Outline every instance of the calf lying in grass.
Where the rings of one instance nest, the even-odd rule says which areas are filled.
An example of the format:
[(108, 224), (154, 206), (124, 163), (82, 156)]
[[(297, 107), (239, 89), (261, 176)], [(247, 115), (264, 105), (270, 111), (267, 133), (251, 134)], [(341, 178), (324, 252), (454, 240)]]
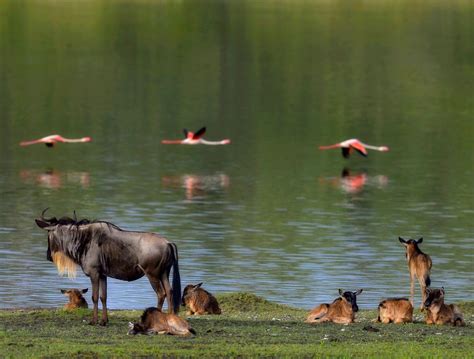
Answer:
[(88, 308), (88, 306), (87, 302), (83, 296), (82, 294), (86, 293), (88, 290), (87, 288), (82, 290), (76, 289), (61, 289), (61, 293), (62, 293), (67, 297), (69, 298), (69, 303), (65, 304), (64, 308), (67, 310), (71, 310), (79, 308)]
[(186, 286), (183, 292), (182, 301), (182, 305), (188, 307), (188, 311), (187, 314), (189, 315), (198, 314), (196, 315), (211, 314), (221, 314), (221, 310), (218, 303), (216, 298), (212, 294), (201, 288), (202, 283), (195, 285), (190, 284)]
[(356, 296), (362, 292), (362, 288), (355, 292), (348, 291), (344, 292), (340, 289), (339, 290), (340, 297), (336, 299), (330, 304), (325, 303), (316, 307), (311, 311), (306, 320), (307, 323), (311, 323), (332, 322), (340, 324), (346, 324), (353, 323), (355, 318), (355, 314), (358, 310), (356, 299)]
[(444, 303), (444, 295), (445, 293), (444, 288), (438, 289), (426, 288), (426, 299), (424, 303), (424, 306), (427, 311), (426, 320), (426, 324), (451, 324), (455, 326), (465, 326), (462, 314), (457, 306), (453, 304), (448, 305)]
[(187, 321), (174, 314), (163, 313), (157, 307), (151, 307), (146, 309), (142, 315), (139, 323), (133, 323), (129, 322), (129, 328), (128, 335), (145, 334), (166, 334), (183, 336), (187, 336), (197, 333), (191, 327)]
[(410, 301), (406, 298), (391, 298), (381, 301), (378, 307), (378, 322), (387, 323), (393, 322), (394, 323), (405, 323), (413, 321), (413, 307)]

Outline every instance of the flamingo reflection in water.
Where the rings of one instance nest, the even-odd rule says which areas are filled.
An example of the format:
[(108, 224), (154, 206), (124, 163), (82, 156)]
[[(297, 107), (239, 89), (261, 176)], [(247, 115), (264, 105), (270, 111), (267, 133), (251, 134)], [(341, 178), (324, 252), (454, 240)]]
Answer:
[(89, 187), (90, 183), (90, 177), (88, 172), (61, 172), (54, 169), (49, 169), (45, 171), (31, 170), (22, 170), (19, 175), (22, 181), (29, 184), (35, 184), (41, 187), (51, 189), (57, 189), (61, 188), (66, 184), (76, 184), (83, 188)]
[(320, 178), (320, 183), (330, 183), (332, 186), (340, 188), (343, 192), (351, 194), (355, 194), (359, 193), (367, 186), (374, 186), (380, 188), (385, 187), (388, 183), (388, 177), (384, 175), (369, 176), (366, 171), (363, 171), (356, 173), (351, 172), (348, 168), (344, 167), (342, 171), (341, 176), (337, 178), (333, 178), (329, 179), (325, 178)]
[(206, 194), (228, 188), (230, 184), (230, 179), (226, 174), (204, 175), (185, 174), (181, 176), (166, 176), (162, 177), (162, 183), (164, 187), (184, 188), (185, 190), (187, 200), (191, 200), (197, 197), (205, 196)]

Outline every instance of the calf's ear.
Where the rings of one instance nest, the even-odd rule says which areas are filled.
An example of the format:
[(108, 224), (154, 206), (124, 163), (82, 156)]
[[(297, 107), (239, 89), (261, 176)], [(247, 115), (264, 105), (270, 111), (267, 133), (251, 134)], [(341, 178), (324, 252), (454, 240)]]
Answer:
[(445, 291), (444, 287), (441, 287), (441, 290), (440, 290), (443, 296), (444, 296), (445, 292)]
[(200, 288), (202, 286), (203, 282), (199, 283), (194, 286), (194, 289)]
[(418, 243), (416, 244), (421, 244), (423, 241), (423, 237), (422, 237), (416, 241)]
[(363, 289), (361, 289), (357, 290), (355, 293), (354, 291), (354, 295), (356, 295), (356, 296), (362, 293)]
[(64, 294), (66, 293), (66, 290), (62, 289), (60, 289), (61, 293)]
[(399, 241), (403, 244), (406, 244), (406, 240), (405, 240), (401, 237), (399, 237)]
[(82, 291), (80, 292), (85, 293), (88, 291), (88, 288), (84, 288), (86, 289), (82, 289)]
[(344, 292), (342, 289), (339, 289), (338, 291), (341, 296), (343, 296)]

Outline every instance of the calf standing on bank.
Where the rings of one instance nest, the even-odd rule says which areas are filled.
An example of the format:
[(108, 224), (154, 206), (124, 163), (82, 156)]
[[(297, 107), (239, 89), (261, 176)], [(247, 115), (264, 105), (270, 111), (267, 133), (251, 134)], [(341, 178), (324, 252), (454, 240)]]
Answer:
[(417, 277), (421, 288), (422, 298), (422, 303), (420, 309), (423, 310), (423, 304), (426, 298), (425, 292), (427, 287), (429, 287), (431, 283), (430, 274), (432, 263), (430, 256), (421, 251), (418, 245), (422, 243), (423, 238), (416, 240), (411, 239), (407, 240), (399, 237), (399, 241), (406, 247), (406, 255), (410, 276), (410, 297), (411, 303), (414, 307), (414, 283), (415, 277)]
[(69, 298), (69, 303), (65, 304), (64, 308), (67, 310), (71, 310), (81, 308), (88, 308), (88, 305), (86, 299), (81, 295), (85, 293), (89, 290), (86, 288), (81, 290), (77, 289), (61, 289), (61, 293), (65, 295), (65, 296)]
[(377, 321), (386, 324), (391, 322), (396, 323), (405, 323), (413, 321), (413, 306), (407, 298), (391, 298), (381, 301), (378, 307), (378, 317)]
[(141, 317), (140, 322), (136, 323), (129, 323), (129, 335), (144, 334), (166, 334), (183, 336), (187, 336), (197, 333), (191, 327), (187, 321), (174, 314), (160, 312), (162, 311), (155, 307), (150, 307), (145, 310)]
[(200, 283), (196, 285), (191, 284), (186, 286), (183, 292), (182, 301), (182, 305), (188, 307), (187, 315), (221, 314), (221, 310), (218, 303), (216, 298), (212, 294), (201, 288), (202, 283)]
[(339, 290), (340, 297), (336, 299), (330, 304), (324, 303), (316, 307), (311, 311), (306, 320), (307, 323), (313, 323), (332, 322), (340, 324), (346, 324), (353, 323), (355, 318), (355, 314), (358, 310), (356, 299), (356, 296), (360, 294), (363, 290), (361, 289), (355, 292), (348, 291), (344, 292), (340, 289)]
[(424, 303), (424, 307), (427, 309), (426, 322), (428, 324), (451, 324), (455, 326), (464, 326), (465, 324), (462, 314), (457, 306), (453, 304), (448, 305), (444, 303), (444, 295), (445, 293), (444, 288), (439, 289), (435, 289), (427, 288), (427, 297)]

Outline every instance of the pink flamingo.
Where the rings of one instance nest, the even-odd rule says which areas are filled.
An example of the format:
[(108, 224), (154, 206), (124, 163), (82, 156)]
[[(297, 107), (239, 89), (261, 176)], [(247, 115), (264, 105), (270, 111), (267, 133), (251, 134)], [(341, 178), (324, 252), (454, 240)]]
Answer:
[(180, 140), (162, 140), (161, 144), (176, 144), (195, 145), (199, 144), (210, 145), (226, 145), (231, 143), (230, 139), (226, 139), (219, 141), (208, 141), (202, 138), (202, 137), (206, 131), (206, 127), (203, 127), (194, 133), (189, 131), (185, 129), (183, 131), (186, 139)]
[(59, 135), (55, 134), (56, 135), (50, 135), (36, 140), (28, 141), (24, 141), (20, 142), (21, 147), (22, 146), (26, 146), (41, 143), (45, 144), (48, 147), (52, 147), (57, 143), (84, 143), (92, 141), (91, 137), (85, 137), (77, 139), (71, 139), (65, 138)]
[(348, 158), (353, 151), (355, 150), (365, 157), (368, 155), (367, 149), (375, 150), (383, 152), (389, 151), (389, 148), (386, 146), (376, 146), (368, 145), (363, 143), (357, 139), (350, 139), (336, 144), (325, 146), (320, 146), (319, 149), (324, 150), (336, 148), (341, 148), (343, 157)]

